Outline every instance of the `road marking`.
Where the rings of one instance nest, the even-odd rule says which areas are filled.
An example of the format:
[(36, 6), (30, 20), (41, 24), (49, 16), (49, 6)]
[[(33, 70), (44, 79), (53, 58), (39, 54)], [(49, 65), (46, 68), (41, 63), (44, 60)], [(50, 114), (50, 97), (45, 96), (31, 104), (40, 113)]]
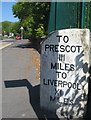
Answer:
[(0, 45), (0, 50), (12, 44), (12, 43), (5, 42), (1, 42)]

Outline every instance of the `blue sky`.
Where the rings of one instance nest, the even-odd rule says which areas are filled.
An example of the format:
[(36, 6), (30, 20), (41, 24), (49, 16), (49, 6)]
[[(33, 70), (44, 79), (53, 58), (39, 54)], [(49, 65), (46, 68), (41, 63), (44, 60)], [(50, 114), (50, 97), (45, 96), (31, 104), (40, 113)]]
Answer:
[(2, 20), (0, 20), (1, 21), (9, 21), (14, 22), (18, 21), (18, 18), (14, 18), (12, 10), (12, 6), (17, 3), (13, 2), (3, 2), (1, 3), (2, 11)]

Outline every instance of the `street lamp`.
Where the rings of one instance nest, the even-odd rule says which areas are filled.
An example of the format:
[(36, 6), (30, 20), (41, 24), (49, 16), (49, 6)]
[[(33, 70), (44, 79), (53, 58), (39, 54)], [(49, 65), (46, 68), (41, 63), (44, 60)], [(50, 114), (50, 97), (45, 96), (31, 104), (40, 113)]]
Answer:
[(23, 39), (23, 29), (25, 29), (21, 26), (20, 30), (21, 28), (21, 39)]

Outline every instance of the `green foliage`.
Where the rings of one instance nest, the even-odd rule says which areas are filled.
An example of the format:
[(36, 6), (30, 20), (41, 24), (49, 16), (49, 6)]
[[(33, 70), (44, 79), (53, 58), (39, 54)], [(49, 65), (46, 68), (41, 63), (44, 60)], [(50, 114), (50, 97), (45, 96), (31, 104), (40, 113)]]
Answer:
[(44, 33), (45, 33), (44, 29), (43, 24), (40, 24), (38, 28), (34, 31), (36, 31), (36, 36), (37, 38), (45, 35)]
[(5, 22), (2, 22), (2, 34), (6, 34), (9, 35), (9, 33), (11, 30), (12, 22), (7, 21), (3, 21)]
[(19, 2), (15, 4), (12, 9), (13, 10), (13, 14), (20, 19), (20, 23), (22, 27), (23, 25), (24, 31), (24, 36), (27, 37), (32, 37), (30, 36), (34, 37), (38, 37), (36, 38), (43, 36), (46, 32), (48, 28), (48, 22), (50, 3), (46, 3), (46, 2), (44, 3), (40, 2), (42, 3), (36, 2)]
[(19, 35), (21, 31), (20, 30), (20, 26), (21, 28), (20, 23), (21, 22), (14, 22), (16, 23), (12, 23), (11, 30), (12, 34), (13, 32), (15, 37), (18, 33)]
[(20, 34), (20, 23), (18, 22), (13, 23), (15, 22), (5, 21), (3, 22), (2, 23), (2, 34), (4, 35), (8, 35), (9, 37), (9, 33), (14, 33), (14, 35)]

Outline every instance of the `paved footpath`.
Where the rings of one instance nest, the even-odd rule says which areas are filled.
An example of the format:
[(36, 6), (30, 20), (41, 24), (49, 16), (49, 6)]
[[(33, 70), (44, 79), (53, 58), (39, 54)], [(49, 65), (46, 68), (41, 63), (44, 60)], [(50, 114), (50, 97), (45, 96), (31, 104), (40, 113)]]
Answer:
[(2, 50), (2, 75), (3, 79), (2, 86), (2, 117), (5, 118), (45, 118), (45, 119), (51, 116), (51, 117), (55, 117), (48, 113), (41, 110), (40, 107), (39, 93), (40, 85), (40, 55), (27, 40), (17, 40), (19, 41), (15, 42), (11, 45), (3, 49)]
[(27, 48), (28, 42), (27, 40), (23, 41), (18, 41), (14, 43), (10, 46), (2, 50), (2, 63), (3, 83), (2, 82), (3, 86), (2, 103), (2, 112), (3, 118), (30, 118), (37, 117), (30, 102), (30, 91), (31, 91), (33, 87), (38, 85), (40, 81), (39, 80), (39, 54), (32, 48)]

